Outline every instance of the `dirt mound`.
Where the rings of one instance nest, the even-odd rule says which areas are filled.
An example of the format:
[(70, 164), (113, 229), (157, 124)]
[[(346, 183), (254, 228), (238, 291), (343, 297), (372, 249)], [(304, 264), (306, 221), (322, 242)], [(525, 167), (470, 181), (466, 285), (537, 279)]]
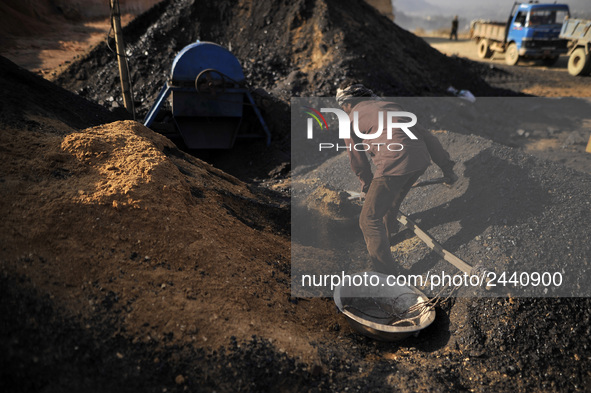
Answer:
[[(49, 386), (54, 389), (87, 385), (86, 377), (102, 386), (113, 386), (111, 381), (95, 375), (96, 366), (109, 375), (117, 374), (118, 363), (143, 391), (150, 386), (182, 388), (227, 371), (229, 359), (243, 362), (235, 379), (262, 377), (246, 360), (252, 355), (262, 358), (256, 365), (267, 368), (276, 360), (287, 371), (307, 372), (307, 364), (318, 361), (318, 352), (312, 344), (326, 315), (330, 315), (330, 302), (310, 301), (299, 306), (289, 293), (289, 242), (287, 236), (290, 211), (276, 200), (201, 161), (180, 151), (167, 139), (132, 121), (121, 121), (82, 130), (86, 123), (109, 118), (109, 112), (3, 60), (2, 95), (3, 115), (0, 121), (0, 154), (3, 164), (0, 174), (1, 243), (2, 341), (2, 388), (32, 391)], [(227, 354), (212, 352), (231, 344)], [(154, 373), (137, 372), (138, 364)], [(220, 385), (212, 378), (210, 386)], [(208, 374), (190, 369), (194, 366)]]
[[(500, 274), (504, 271), (513, 272), (557, 271), (563, 273), (564, 285), (572, 285), (579, 294), (584, 293), (589, 273), (587, 264), (591, 249), (585, 228), (589, 219), (591, 176), (565, 168), (559, 164), (539, 159), (479, 137), (439, 131), (438, 138), (458, 163), (455, 168), (461, 178), (453, 188), (437, 185), (411, 190), (401, 209), (428, 231), (449, 250), (473, 266), (479, 265)], [(570, 377), (579, 388), (589, 381), (585, 371), (590, 362), (581, 355), (590, 344), (587, 338), (590, 302), (588, 297), (578, 299), (518, 298), (515, 291), (505, 297), (506, 291), (499, 290), (488, 294), (492, 299), (457, 298), (449, 310), (449, 348), (456, 348), (468, 358), (466, 365), (472, 371), (471, 378), (487, 385), (494, 384), (496, 390), (561, 389)], [(313, 256), (322, 255), (323, 266), (342, 266), (342, 261), (347, 261), (357, 272), (369, 268), (362, 236), (359, 229), (338, 217), (313, 228), (332, 228), (326, 233), (308, 232), (308, 237), (303, 236), (291, 247), (311, 260), (319, 260)], [(360, 183), (350, 169), (347, 154), (343, 153), (327, 161), (312, 171), (297, 176), (298, 168), (294, 170), (294, 190), (305, 191), (298, 200), (310, 204), (304, 195), (314, 195), (326, 187), (336, 190), (358, 190)], [(413, 274), (456, 272), (455, 268), (413, 238), (400, 243), (397, 247), (399, 262)], [(433, 165), (423, 177), (434, 178), (441, 175)], [(567, 377), (561, 376), (563, 368), (555, 364), (565, 365), (571, 371)]]
[[(280, 219), (286, 219), (286, 213), (250, 191), (246, 185), (196, 159), (186, 156), (165, 138), (134, 122), (119, 122), (61, 136), (38, 132), (11, 130), (4, 131), (2, 145), (10, 147), (4, 152), (3, 185), (5, 196), (25, 189), (19, 199), (3, 205), (2, 233), (7, 237), (3, 254), (4, 261), (14, 261), (17, 272), (29, 263), (33, 282), (40, 285), (50, 277), (50, 281), (61, 281), (86, 293), (72, 307), (76, 314), (90, 303), (125, 308), (131, 312), (126, 318), (125, 331), (144, 330), (137, 336), (149, 336), (153, 326), (163, 326), (169, 323), (171, 302), (180, 302), (187, 315), (187, 321), (177, 321), (169, 327), (176, 337), (209, 339), (212, 345), (219, 345), (212, 332), (225, 330), (222, 326), (215, 326), (214, 319), (226, 325), (228, 304), (237, 303), (243, 309), (255, 308), (259, 300), (241, 300), (258, 294), (249, 286), (263, 280), (259, 273), (279, 267), (278, 276), (286, 274), (285, 240), (274, 235), (281, 227)], [(287, 289), (272, 288), (279, 279), (259, 296), (286, 297)], [(235, 323), (241, 324), (251, 319), (231, 313)], [(163, 296), (167, 298), (165, 307), (156, 305)], [(205, 304), (190, 304), (194, 298), (201, 298)], [(136, 311), (144, 316), (134, 323)], [(219, 294), (224, 294), (224, 304), (218, 303)], [(258, 260), (253, 266), (248, 266), (246, 261)], [(51, 293), (59, 297), (60, 287)], [(209, 322), (201, 327), (200, 318)]]
[[(590, 305), (588, 299), (457, 299), (438, 307), (436, 321), (418, 337), (394, 344), (373, 342), (354, 333), (329, 299), (293, 299), (289, 291), (290, 275), (289, 212), (285, 202), (178, 150), (170, 141), (133, 121), (110, 122), (112, 114), (2, 60), (0, 136), (0, 205), (2, 246), (0, 250), (0, 387), (7, 391), (113, 390), (124, 386), (132, 391), (321, 391), (582, 390), (589, 385)], [(355, 76), (384, 94), (442, 94), (449, 84), (483, 94), (493, 92), (485, 85), (458, 72), (453, 60), (431, 51), (415, 37), (395, 27), (362, 2), (304, 1), (281, 5), (267, 0), (260, 2), (163, 2), (134, 22), (127, 31), (131, 54), (145, 68), (134, 73), (144, 111), (165, 79), (173, 56), (184, 46), (198, 38), (232, 44), (252, 82), (281, 98), (294, 94), (333, 94), (340, 79)], [(457, 168), (463, 176), (455, 189), (414, 190), (403, 208), (453, 251), (470, 262), (488, 263), (502, 269), (536, 266), (536, 262), (572, 261), (572, 266), (585, 265), (590, 252), (584, 229), (588, 219), (589, 177), (474, 136), (443, 133), (442, 142), (462, 164)], [(118, 88), (113, 59), (98, 49), (69, 71), (82, 93), (109, 103)], [(321, 180), (332, 185), (313, 195), (327, 217), (343, 216), (341, 189), (346, 185)], [(410, 239), (405, 264), (420, 272), (445, 264)], [(360, 265), (368, 261), (359, 237), (347, 245), (345, 257)], [(288, 135), (288, 123), (273, 115), (275, 137)], [(322, 166), (331, 180), (340, 173)], [(331, 263), (334, 256), (327, 252), (322, 262)], [(379, 60), (369, 63), (363, 52)], [(386, 42), (373, 41), (382, 34)]]
[(0, 35), (4, 37), (11, 36), (15, 36), (32, 35), (49, 30), (56, 23), (51, 21), (51, 16), (56, 16), (56, 10), (51, 5), (49, 1), (37, 1), (33, 2), (29, 1), (26, 2), (14, 0), (5, 0), (0, 5)]
[[(59, 135), (44, 129), (31, 131), (7, 128), (2, 131), (2, 196), (0, 208), (2, 215), (2, 274), (4, 278), (27, 277), (22, 284), (25, 292), (36, 290), (35, 296), (47, 297), (65, 318), (74, 319), (99, 341), (103, 329), (116, 329), (119, 336), (138, 347), (148, 345), (166, 352), (166, 348), (187, 346), (194, 350), (225, 346), (233, 339), (242, 344), (257, 334), (297, 359), (313, 362), (319, 356), (310, 343), (317, 334), (313, 325), (302, 322), (319, 314), (330, 315), (329, 303), (321, 301), (308, 302), (303, 308), (289, 301), (289, 243), (284, 234), (289, 212), (238, 180), (180, 151), (167, 139), (134, 122), (126, 121)], [(18, 353), (8, 349), (8, 359), (18, 360)], [(119, 349), (109, 340), (104, 343), (117, 353)], [(18, 332), (8, 331), (9, 336), (16, 337)], [(21, 292), (10, 283), (11, 291)]]
[(81, 100), (77, 95), (56, 86), (52, 83), (21, 68), (5, 58), (0, 56), (0, 88), (3, 92), (0, 96), (0, 122), (6, 125), (36, 127), (34, 116), (40, 116), (52, 119), (71, 127), (82, 128), (114, 120), (118, 117), (103, 107), (85, 100)]
[[(371, 86), (379, 93), (389, 95), (444, 95), (449, 85), (470, 90), (479, 95), (489, 95), (501, 92), (489, 87), (477, 75), (466, 69), (456, 60), (445, 56), (434, 50), (421, 39), (397, 26), (366, 3), (352, 0), (340, 1), (327, 0), (312, 2), (301, 0), (287, 4), (268, 0), (253, 3), (246, 1), (201, 1), (172, 0), (162, 2), (153, 10), (139, 17), (124, 30), (140, 116), (145, 114), (169, 75), (173, 59), (181, 49), (197, 40), (216, 42), (230, 49), (242, 63), (248, 83), (252, 86), (263, 89), (286, 101), (293, 96), (333, 95), (339, 83), (348, 77), (357, 79)], [(115, 57), (101, 44), (89, 56), (74, 64), (57, 79), (57, 83), (94, 101), (104, 104), (113, 97), (120, 103), (119, 85)]]
[[(66, 19), (76, 22), (93, 19), (109, 17), (110, 10), (108, 2), (100, 0), (83, 1), (77, 0), (30, 0), (26, 1), (10, 0), (4, 0), (0, 5), (0, 35), (14, 37), (37, 35), (53, 30), (59, 30)], [(122, 13), (131, 13), (138, 14), (146, 10), (160, 0), (122, 0), (120, 8)]]

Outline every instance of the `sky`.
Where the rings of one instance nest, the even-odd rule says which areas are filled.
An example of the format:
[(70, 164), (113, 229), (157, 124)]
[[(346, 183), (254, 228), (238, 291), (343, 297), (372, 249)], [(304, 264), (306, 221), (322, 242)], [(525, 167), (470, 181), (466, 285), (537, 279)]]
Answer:
[[(480, 18), (494, 20), (506, 20), (514, 3), (514, 0), (392, 0), (396, 17), (394, 22), (409, 30), (413, 30), (417, 28), (422, 28), (427, 30), (448, 27), (453, 16), (458, 15), (460, 19), (460, 31), (462, 25), (467, 26), (471, 20)], [(591, 19), (591, 0), (559, 0), (558, 3), (564, 3), (569, 5), (572, 16)], [(539, 0), (540, 3), (554, 3), (554, 0), (550, 1)]]
[[(466, 17), (487, 18), (490, 14), (497, 15), (501, 15), (508, 14), (515, 0), (392, 0), (394, 7), (399, 10), (406, 13), (414, 11), (417, 12), (432, 12), (436, 11), (442, 15), (467, 14)], [(557, 2), (568, 4), (572, 11), (591, 13), (591, 0), (565, 0)], [(548, 2), (554, 4), (554, 0), (550, 1), (540, 0), (540, 3)]]

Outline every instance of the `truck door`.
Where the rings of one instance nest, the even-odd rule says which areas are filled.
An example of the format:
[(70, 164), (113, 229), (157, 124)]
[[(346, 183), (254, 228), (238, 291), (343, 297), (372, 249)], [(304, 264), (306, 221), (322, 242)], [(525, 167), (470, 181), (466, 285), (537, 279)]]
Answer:
[(526, 24), (527, 16), (527, 11), (518, 11), (514, 18), (509, 30), (507, 41), (508, 42), (514, 41), (517, 45), (518, 50), (521, 46), (521, 42), (523, 37), (525, 33), (524, 29)]

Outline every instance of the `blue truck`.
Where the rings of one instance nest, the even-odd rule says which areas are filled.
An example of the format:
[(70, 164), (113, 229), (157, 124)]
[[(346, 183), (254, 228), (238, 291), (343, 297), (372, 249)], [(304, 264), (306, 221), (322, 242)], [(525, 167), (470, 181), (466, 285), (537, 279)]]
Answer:
[(561, 54), (568, 53), (567, 40), (559, 38), (563, 21), (571, 15), (567, 4), (542, 4), (535, 2), (523, 3), (515, 2), (507, 22), (494, 22), (479, 20), (471, 23), (471, 38), (475, 40), (478, 46), (478, 56), (484, 59), (492, 57), (495, 52), (504, 53), (506, 63), (510, 65), (516, 65), (520, 59), (541, 59), (545, 65), (550, 66), (556, 62)]

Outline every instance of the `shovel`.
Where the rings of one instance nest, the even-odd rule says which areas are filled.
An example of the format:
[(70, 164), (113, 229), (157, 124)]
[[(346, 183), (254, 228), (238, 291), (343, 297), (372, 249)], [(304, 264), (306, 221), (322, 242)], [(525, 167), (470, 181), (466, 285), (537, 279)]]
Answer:
[[(445, 184), (445, 183), (450, 180), (446, 177), (438, 177), (440, 178), (436, 178), (419, 181), (415, 182), (412, 186), (413, 188), (420, 187), (437, 184)], [(349, 200), (359, 199), (361, 198), (361, 194), (360, 192), (350, 191), (345, 191), (350, 195)]]

